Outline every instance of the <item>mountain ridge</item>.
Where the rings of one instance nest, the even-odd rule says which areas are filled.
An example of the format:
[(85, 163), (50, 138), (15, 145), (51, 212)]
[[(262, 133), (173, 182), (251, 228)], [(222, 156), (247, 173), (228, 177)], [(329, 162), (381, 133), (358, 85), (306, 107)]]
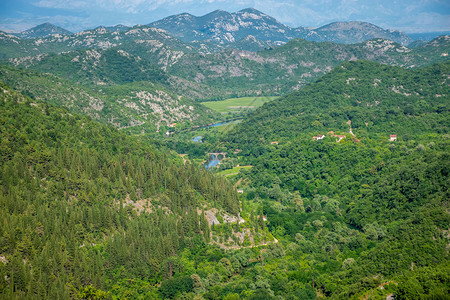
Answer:
[(248, 8), (232, 13), (221, 10), (217, 10), (202, 16), (197, 17), (186, 13), (170, 16), (148, 24), (148, 25), (164, 29), (185, 42), (190, 42), (196, 40), (213, 40), (220, 44), (232, 43), (243, 38), (249, 34), (263, 41), (280, 42), (286, 42), (294, 38), (302, 38), (313, 41), (330, 41), (347, 44), (360, 42), (374, 38), (384, 38), (392, 40), (402, 45), (406, 45), (412, 42), (412, 39), (402, 32), (393, 30), (387, 30), (373, 24), (359, 21), (341, 22), (334, 22), (320, 27), (316, 29), (310, 29), (301, 26), (296, 28), (292, 28), (286, 25), (281, 23), (274, 18), (264, 13), (252, 8)]
[(72, 32), (61, 27), (55, 25), (48, 22), (41, 24), (24, 31), (14, 35), (24, 39), (40, 38), (45, 37), (56, 34), (63, 35), (70, 35), (74, 34)]
[[(312, 30), (302, 26), (292, 28), (280, 22), (273, 17), (253, 8), (247, 8), (232, 13), (222, 10), (216, 10), (199, 17), (188, 13), (182, 13), (151, 22), (146, 25), (166, 30), (172, 35), (186, 42), (211, 40), (220, 45), (232, 43), (241, 40), (250, 35), (263, 42), (277, 44), (284, 43), (295, 38), (302, 38), (313, 41), (330, 41), (347, 44), (361, 42), (368, 39), (380, 37), (393, 40), (402, 45), (406, 45), (412, 42), (411, 38), (397, 30), (386, 30), (376, 25), (361, 21), (333, 22)], [(25, 39), (47, 37), (53, 34), (72, 35), (72, 32), (47, 22), (36, 26), (15, 35)], [(100, 26), (96, 28), (104, 28), (110, 32), (122, 32), (131, 28), (120, 24), (113, 26)], [(77, 33), (88, 32), (96, 29), (88, 29)]]

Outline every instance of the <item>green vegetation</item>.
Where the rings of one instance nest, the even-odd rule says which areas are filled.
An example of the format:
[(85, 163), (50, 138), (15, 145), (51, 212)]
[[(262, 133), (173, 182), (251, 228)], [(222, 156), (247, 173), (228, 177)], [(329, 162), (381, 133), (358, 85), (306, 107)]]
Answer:
[[(238, 214), (239, 204), (231, 185), (219, 177), (213, 177), (205, 170), (192, 164), (184, 164), (174, 155), (166, 155), (138, 139), (129, 137), (113, 128), (98, 124), (85, 117), (70, 114), (66, 111), (38, 101), (32, 101), (2, 84), (0, 103), (0, 131), (2, 137), (0, 147), (0, 200), (2, 225), (0, 229), (0, 275), (0, 293), (7, 298), (15, 297), (48, 299), (124, 297), (155, 297), (159, 291), (154, 285), (179, 273), (188, 266), (179, 260), (177, 253), (204, 246), (209, 239), (208, 223), (202, 215), (198, 215), (196, 207), (214, 207), (232, 214)], [(142, 213), (141, 207), (149, 213)]]
[(137, 134), (146, 133), (154, 136), (158, 128), (161, 135), (171, 128), (170, 124), (176, 123), (178, 129), (188, 128), (192, 126), (208, 124), (218, 119), (218, 115), (200, 104), (184, 97), (179, 97), (162, 85), (147, 81), (134, 82), (119, 84), (103, 85), (99, 88), (94, 86), (75, 84), (69, 80), (48, 74), (6, 66), (0, 66), (0, 80), (33, 99), (39, 99), (55, 105), (67, 108), (73, 112), (86, 114), (98, 121), (111, 124), (117, 128)]
[[(381, 38), (352, 46), (294, 40), (281, 47), (266, 49), (256, 53), (229, 50), (206, 54), (169, 36), (166, 32), (145, 26), (137, 26), (114, 34), (102, 28), (58, 40), (56, 36), (35, 40), (18, 40), (1, 33), (0, 58), (15, 66), (0, 66), (0, 298), (11, 299), (313, 299), (384, 299), (393, 293), (396, 299), (448, 299), (450, 283), (449, 241), (450, 125), (449, 79), (448, 38), (442, 37), (411, 50)], [(208, 172), (200, 165), (210, 153), (227, 152), (219, 165)], [(220, 127), (201, 126), (225, 119), (235, 121)], [(197, 103), (191, 99), (228, 100)], [(259, 96), (282, 94), (297, 90), (280, 98)], [(191, 140), (201, 134), (202, 144)]]
[[(235, 162), (241, 164), (251, 164), (253, 168), (241, 171), (231, 179), (244, 191), (244, 205), (260, 205), (269, 222), (269, 229), (285, 246), (286, 255), (277, 262), (289, 270), (300, 269), (304, 280), (323, 296), (335, 299), (360, 298), (381, 299), (392, 293), (401, 299), (438, 298), (447, 293), (449, 278), (445, 275), (449, 269), (446, 234), (450, 219), (447, 213), (449, 194), (449, 116), (448, 97), (449, 89), (447, 83), (450, 65), (446, 63), (415, 71), (410, 71), (369, 62), (352, 62), (343, 64), (321, 79), (297, 92), (264, 105), (220, 139), (229, 141), (228, 149), (243, 148)], [(288, 285), (289, 275), (281, 272), (276, 279)], [(284, 296), (273, 282), (270, 286), (271, 293)], [(331, 135), (330, 130), (345, 136), (339, 143)], [(313, 140), (312, 135), (326, 134), (323, 140)], [(388, 142), (389, 134), (398, 135), (397, 141)], [(279, 141), (279, 145), (270, 145), (273, 140)], [(346, 132), (350, 127), (356, 136)], [(295, 262), (307, 267), (295, 267)], [(395, 282), (382, 289), (387, 282)]]
[(230, 169), (228, 169), (222, 170), (217, 173), (218, 175), (227, 176), (236, 175), (242, 170), (246, 170), (252, 168), (252, 166), (237, 166)]
[[(401, 140), (420, 140), (424, 134), (448, 134), (449, 123), (448, 114), (450, 112), (448, 78), (450, 71), (450, 63), (443, 63), (417, 70), (407, 70), (366, 61), (345, 63), (320, 79), (299, 91), (263, 105), (230, 132), (225, 138), (235, 148), (243, 149), (244, 154), (251, 153), (250, 148), (255, 154), (262, 153), (271, 141), (286, 141), (302, 138), (310, 139), (317, 134), (329, 135), (330, 130), (340, 134), (347, 133), (351, 127), (357, 139), (364, 138), (379, 140), (387, 140), (391, 134), (396, 134)], [(347, 134), (347, 140), (352, 138), (351, 134)]]
[[(218, 100), (231, 97), (240, 97), (260, 95), (281, 95), (290, 93), (326, 74), (337, 66), (346, 61), (357, 60), (368, 60), (390, 65), (412, 68), (422, 67), (449, 60), (442, 54), (448, 52), (449, 40), (445, 37), (440, 37), (424, 45), (411, 49), (407, 48), (388, 40), (376, 39), (353, 45), (336, 44), (329, 42), (312, 42), (299, 39), (292, 40), (282, 46), (263, 50), (253, 53), (240, 53), (233, 50), (225, 50), (221, 52), (206, 55), (197, 53), (188, 53), (166, 70), (170, 73), (196, 84), (176, 87), (177, 91), (191, 96), (192, 86), (200, 86), (192, 94), (193, 98), (199, 99)], [(211, 88), (200, 88), (201, 85)]]
[(164, 84), (172, 90), (192, 99), (209, 100), (218, 100), (235, 97), (284, 95), (300, 88), (322, 76), (345, 61), (358, 60), (368, 60), (408, 68), (416, 68), (447, 61), (447, 57), (450, 40), (445, 36), (439, 37), (425, 44), (409, 49), (389, 40), (375, 39), (356, 44), (337, 44), (329, 42), (314, 42), (297, 39), (292, 40), (282, 46), (269, 48), (255, 52), (241, 52), (234, 49), (226, 49), (218, 52), (210, 53), (204, 43), (185, 44), (161, 30), (144, 26), (137, 26), (114, 34), (102, 28), (63, 38), (48, 37), (35, 40), (20, 40), (16, 37), (9, 37), (5, 35), (0, 44), (0, 59), (12, 64), (54, 74), (76, 82), (91, 85), (119, 83), (147, 80)]
[(202, 104), (209, 108), (214, 110), (223, 114), (248, 113), (248, 112), (257, 108), (261, 106), (265, 103), (273, 100), (278, 97), (242, 97), (240, 98), (232, 98), (224, 100), (218, 101), (203, 102)]
[(43, 56), (40, 60), (38, 64), (30, 64), (29, 67), (40, 72), (53, 74), (79, 84), (90, 85), (122, 84), (139, 81), (149, 81), (162, 84), (167, 83), (167, 74), (156, 66), (151, 64), (147, 61), (120, 50), (111, 49), (105, 50), (82, 50), (59, 54), (51, 54)]

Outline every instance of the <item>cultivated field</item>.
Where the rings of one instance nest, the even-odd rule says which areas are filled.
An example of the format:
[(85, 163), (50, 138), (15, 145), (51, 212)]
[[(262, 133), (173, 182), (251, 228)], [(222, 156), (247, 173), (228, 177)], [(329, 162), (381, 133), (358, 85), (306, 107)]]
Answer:
[(236, 113), (247, 112), (248, 110), (252, 110), (262, 105), (267, 102), (274, 100), (279, 97), (243, 97), (239, 98), (232, 98), (220, 101), (216, 101), (202, 102), (202, 104), (218, 112), (223, 113)]

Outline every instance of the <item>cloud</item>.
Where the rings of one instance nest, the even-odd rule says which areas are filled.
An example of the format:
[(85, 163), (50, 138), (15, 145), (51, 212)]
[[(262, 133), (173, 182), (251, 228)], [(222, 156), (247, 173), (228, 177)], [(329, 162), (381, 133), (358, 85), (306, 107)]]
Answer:
[(214, 3), (223, 3), (227, 0), (76, 0), (72, 1), (68, 0), (41, 0), (32, 4), (38, 7), (62, 9), (81, 9), (98, 8), (113, 11), (124, 10), (128, 12), (136, 13), (144, 11), (150, 11), (158, 9), (162, 7), (171, 6), (175, 6), (181, 4), (190, 4), (197, 5), (207, 3), (211, 4)]

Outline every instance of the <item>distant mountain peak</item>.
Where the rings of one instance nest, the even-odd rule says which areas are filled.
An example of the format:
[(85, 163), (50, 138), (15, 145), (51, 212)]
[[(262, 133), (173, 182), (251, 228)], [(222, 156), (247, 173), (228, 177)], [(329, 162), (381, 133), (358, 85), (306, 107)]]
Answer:
[(110, 26), (106, 27), (107, 30), (111, 32), (120, 32), (128, 30), (130, 27), (120, 24), (114, 26)]
[(265, 14), (260, 11), (256, 9), (252, 8), (246, 8), (239, 11), (240, 12), (245, 12), (249, 13), (260, 14), (264, 15)]
[(360, 21), (338, 21), (340, 22), (335, 22), (325, 25), (314, 30), (319, 36), (316, 40), (321, 41), (330, 41), (338, 43), (357, 43), (366, 40), (377, 38), (388, 39), (396, 42), (402, 45), (407, 45), (412, 42), (411, 38), (399, 31), (388, 29), (384, 29), (371, 23)]
[(316, 30), (329, 29), (341, 30), (343, 29), (359, 27), (373, 27), (382, 29), (378, 26), (368, 22), (360, 21), (336, 21), (320, 27)]
[(218, 9), (216, 10), (215, 10), (203, 16), (203, 17), (220, 16), (226, 15), (230, 15), (230, 13), (226, 11)]
[(200, 41), (211, 41), (219, 45), (229, 45), (239, 40), (241, 45), (248, 35), (254, 36), (256, 40), (263, 42), (264, 44), (271, 43), (279, 44), (285, 43), (295, 38), (301, 38), (312, 41), (329, 41), (337, 43), (350, 44), (358, 43), (375, 38), (380, 38), (392, 40), (402, 45), (407, 45), (413, 40), (405, 34), (399, 31), (391, 30), (387, 30), (370, 23), (361, 21), (339, 22), (334, 22), (315, 29), (309, 29), (304, 27), (292, 28), (279, 22), (274, 18), (254, 8), (246, 8), (232, 13), (221, 10), (216, 10), (202, 16), (197, 17), (186, 13), (167, 17), (148, 25), (163, 29), (185, 42)]
[(49, 36), (55, 34), (70, 35), (74, 34), (73, 33), (65, 29), (55, 25), (48, 22), (44, 22), (46, 23), (41, 24), (17, 34), (19, 37), (27, 39), (32, 38), (40, 38)]

